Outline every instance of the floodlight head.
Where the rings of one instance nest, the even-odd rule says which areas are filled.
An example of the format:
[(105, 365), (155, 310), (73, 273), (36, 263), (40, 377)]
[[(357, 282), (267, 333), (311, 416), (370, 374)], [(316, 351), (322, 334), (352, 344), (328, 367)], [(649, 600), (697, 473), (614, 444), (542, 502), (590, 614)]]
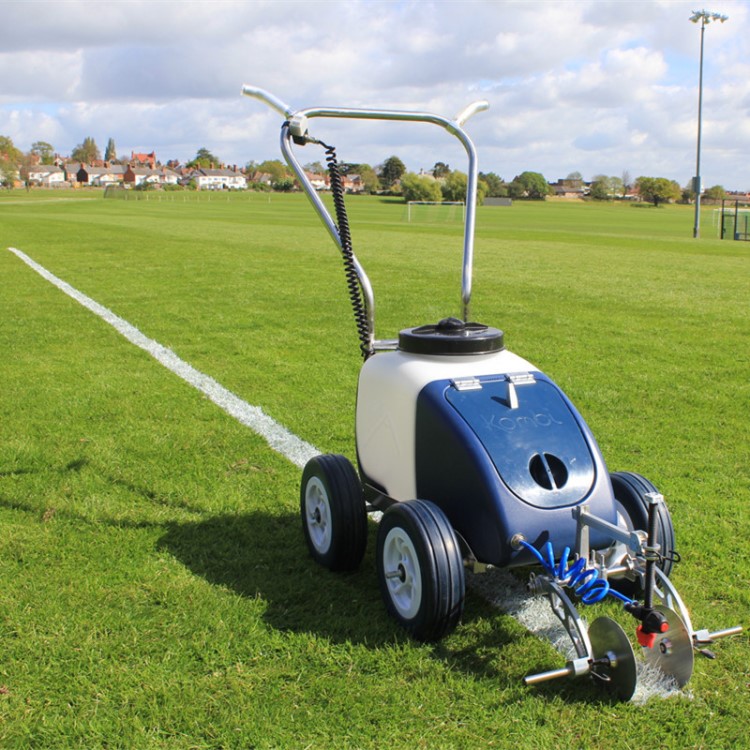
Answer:
[(722, 23), (728, 19), (728, 16), (704, 10), (698, 11), (694, 11), (690, 18), (693, 23), (698, 23), (700, 20), (702, 27), (708, 24), (712, 21), (719, 21)]

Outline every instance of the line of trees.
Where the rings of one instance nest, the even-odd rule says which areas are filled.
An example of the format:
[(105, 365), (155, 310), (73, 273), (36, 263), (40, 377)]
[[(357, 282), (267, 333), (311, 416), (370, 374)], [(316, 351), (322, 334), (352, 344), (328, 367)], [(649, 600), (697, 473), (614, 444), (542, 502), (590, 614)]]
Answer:
[[(399, 181), (406, 172), (406, 167), (400, 158), (392, 155), (381, 164), (374, 167), (366, 163), (338, 163), (339, 173), (345, 176), (358, 175), (363, 192), (372, 194), (392, 192)], [(284, 191), (293, 189), (295, 185), (294, 175), (290, 168), (280, 160), (269, 160), (259, 163), (251, 160), (246, 166), (246, 171), (250, 174), (256, 173), (269, 175), (272, 189)], [(310, 174), (324, 176), (327, 172), (327, 167), (316, 161), (304, 165), (304, 170)]]
[[(364, 193), (400, 192), (406, 201), (460, 201), (465, 199), (467, 175), (440, 161), (436, 162), (430, 174), (408, 173), (402, 159), (394, 155), (375, 167), (365, 163), (345, 163), (339, 165), (342, 175), (359, 175), (361, 188)], [(589, 195), (592, 200), (605, 201), (623, 197), (634, 184), (642, 200), (656, 205), (671, 202), (691, 202), (696, 198), (691, 184), (681, 188), (676, 181), (661, 177), (640, 176), (633, 184), (626, 170), (621, 177), (596, 175), (590, 184)], [(493, 172), (479, 173), (478, 198), (480, 203), (487, 197), (508, 197), (514, 199), (543, 200), (554, 191), (540, 172), (524, 171), (508, 183)], [(26, 155), (19, 150), (8, 136), (0, 136), (0, 184), (12, 184), (20, 168), (21, 174), (33, 163), (52, 164), (56, 156), (53, 146), (45, 141), (35, 141)], [(246, 171), (270, 175), (272, 190), (288, 191), (295, 188), (294, 174), (281, 160), (268, 160), (261, 163), (248, 162)], [(93, 137), (87, 137), (71, 151), (71, 161), (91, 163), (101, 159), (101, 153)], [(186, 167), (205, 168), (221, 165), (222, 161), (206, 148), (199, 148), (194, 159), (186, 163)], [(720, 184), (704, 190), (703, 200), (719, 202), (726, 197), (726, 192)], [(117, 161), (115, 141), (109, 138), (103, 159), (111, 163)], [(315, 174), (323, 174), (326, 170), (319, 161), (305, 165), (305, 169)], [(572, 185), (583, 186), (581, 172), (572, 172), (565, 180)]]
[[(465, 199), (468, 176), (459, 170), (451, 170), (449, 165), (438, 161), (429, 175), (420, 175), (406, 172), (401, 179), (401, 191), (405, 201), (461, 201)], [(515, 177), (511, 182), (507, 183), (494, 173), (479, 173), (477, 189), (477, 199), (480, 206), (485, 197), (507, 197), (515, 199), (544, 200), (551, 190), (547, 181), (541, 173), (526, 171)]]
[[(402, 195), (405, 201), (464, 201), (468, 178), (466, 174), (458, 170), (453, 170), (445, 162), (437, 162), (429, 174), (420, 174), (407, 172), (405, 165), (399, 157), (394, 155), (375, 167), (365, 163), (339, 163), (339, 172), (344, 175), (359, 175), (363, 193), (394, 193)], [(551, 190), (542, 173), (526, 171), (507, 183), (493, 172), (479, 173), (478, 190), (478, 199), (481, 204), (485, 197), (505, 197), (543, 200)], [(293, 175), (287, 166), (277, 159), (260, 163), (252, 162), (247, 163), (247, 171), (270, 174), (273, 189), (282, 189), (285, 184), (293, 179)], [(303, 165), (306, 172), (322, 176), (328, 170), (319, 162), (313, 162)]]
[(18, 161), (22, 157), (22, 153), (15, 147), (11, 139), (6, 136), (0, 136), (0, 184), (11, 184), (17, 170)]

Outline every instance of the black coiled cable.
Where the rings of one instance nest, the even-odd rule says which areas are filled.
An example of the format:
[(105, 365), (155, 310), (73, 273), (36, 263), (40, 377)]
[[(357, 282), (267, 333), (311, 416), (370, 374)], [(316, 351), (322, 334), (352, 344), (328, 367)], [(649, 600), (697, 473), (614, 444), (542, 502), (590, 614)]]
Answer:
[(344, 189), (334, 147), (319, 142), (325, 149), (327, 163), (335, 211), (347, 286), (360, 342), (360, 349), (363, 359), (367, 360), (373, 353), (370, 336), (370, 331), (363, 296), (355, 266), (351, 237), (344, 199)]

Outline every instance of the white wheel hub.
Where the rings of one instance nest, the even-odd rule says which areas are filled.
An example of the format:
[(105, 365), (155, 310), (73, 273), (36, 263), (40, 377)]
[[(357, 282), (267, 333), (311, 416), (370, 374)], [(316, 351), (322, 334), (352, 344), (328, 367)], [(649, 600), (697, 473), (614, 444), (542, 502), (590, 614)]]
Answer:
[(305, 509), (307, 525), (310, 539), (317, 552), (321, 555), (327, 553), (331, 545), (332, 533), (331, 510), (328, 495), (325, 487), (318, 477), (311, 477), (307, 483), (305, 490)]
[(408, 534), (401, 528), (396, 527), (390, 530), (387, 535), (383, 547), (383, 568), (388, 590), (391, 600), (400, 616), (407, 620), (415, 617), (420, 607), (422, 596), (422, 585), (421, 572), (416, 550)]

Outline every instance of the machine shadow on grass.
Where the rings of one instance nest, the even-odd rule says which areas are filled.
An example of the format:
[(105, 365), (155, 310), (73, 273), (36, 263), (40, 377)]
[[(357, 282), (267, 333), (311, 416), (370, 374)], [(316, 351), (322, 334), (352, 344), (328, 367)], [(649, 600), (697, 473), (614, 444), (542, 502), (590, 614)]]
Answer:
[[(0, 496), (0, 508), (21, 511), (46, 522), (53, 515), (70, 523), (148, 529), (159, 527), (165, 530), (156, 545), (205, 581), (251, 599), (261, 598), (267, 605), (263, 617), (268, 625), (280, 631), (316, 634), (333, 642), (358, 644), (374, 649), (416, 643), (387, 616), (378, 588), (374, 556), (377, 527), (370, 523), (367, 553), (357, 572), (332, 573), (315, 564), (309, 555), (303, 539), (298, 514), (290, 513), (278, 515), (257, 511), (249, 514), (215, 516), (204, 521), (177, 523), (88, 518), (65, 509), (48, 509)], [(541, 646), (535, 636), (521, 631), (475, 592), (468, 589), (463, 621), (453, 634), (439, 642), (422, 646), (429, 649), (431, 656), (451, 669), (492, 682), (501, 691), (509, 691), (503, 700), (519, 700), (526, 692), (520, 683), (523, 674), (549, 667), (549, 653), (541, 653), (522, 668), (507, 662), (522, 641), (531, 639)], [(604, 704), (617, 703), (606, 694), (578, 681), (564, 685), (538, 686), (533, 693), (568, 703)], [(114, 484), (124, 484), (152, 502), (164, 503), (157, 494), (138, 486), (108, 477)], [(85, 462), (72, 461), (61, 470), (78, 472), (85, 466)], [(38, 473), (35, 469), (0, 472), (4, 475)]]
[(371, 587), (376, 586), (374, 571), (364, 564), (358, 572), (344, 574), (333, 574), (316, 566), (309, 557), (302, 536), (298, 517), (293, 514), (274, 515), (258, 511), (247, 514), (215, 516), (204, 521), (171, 525), (159, 542), (159, 548), (167, 551), (194, 573), (214, 585), (222, 586), (247, 598), (261, 598), (268, 604), (264, 617), (270, 626), (280, 630), (318, 633), (337, 641), (365, 642), (375, 644), (394, 640), (386, 624), (377, 627), (379, 599)]
[[(216, 516), (204, 521), (171, 525), (157, 546), (172, 555), (194, 573), (214, 585), (221, 586), (247, 598), (262, 598), (267, 605), (263, 618), (271, 627), (283, 631), (314, 633), (334, 642), (361, 644), (374, 648), (415, 642), (387, 616), (378, 587), (374, 557), (377, 528), (370, 524), (367, 554), (358, 570), (350, 573), (332, 573), (318, 566), (308, 555), (297, 514), (274, 515), (258, 511), (249, 514)], [(508, 627), (499, 612), (469, 590), (463, 621), (455, 633), (441, 642), (427, 645), (435, 658), (466, 673), (495, 680), (504, 688), (518, 684), (521, 676), (504, 670), (498, 659), (504, 649), (516, 647), (520, 636), (512, 625)]]

